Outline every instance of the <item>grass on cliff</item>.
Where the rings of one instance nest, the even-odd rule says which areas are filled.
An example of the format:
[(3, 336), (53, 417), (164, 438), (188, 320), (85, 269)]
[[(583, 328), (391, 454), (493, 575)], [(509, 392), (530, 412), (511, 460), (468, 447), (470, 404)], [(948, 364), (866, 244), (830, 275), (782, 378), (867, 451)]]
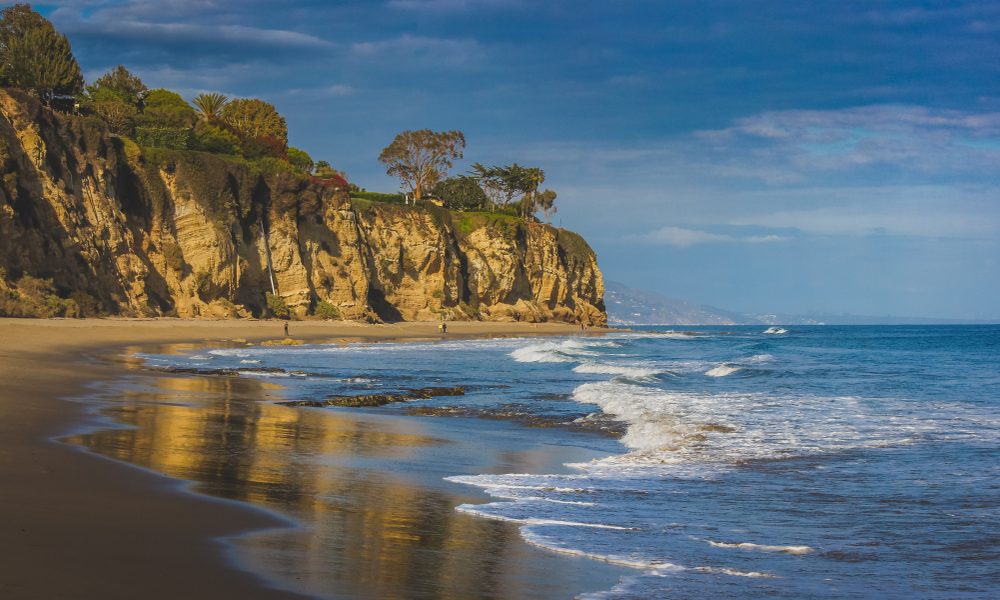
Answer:
[(369, 212), (376, 209), (387, 210), (422, 212), (427, 214), (440, 226), (450, 226), (461, 235), (466, 236), (483, 227), (487, 227), (508, 239), (513, 239), (517, 236), (518, 228), (526, 222), (524, 218), (516, 215), (486, 211), (455, 211), (428, 203), (413, 205), (406, 205), (394, 198), (403, 199), (401, 194), (384, 194), (372, 192), (351, 193), (352, 206), (358, 211)]
[(488, 227), (509, 239), (516, 237), (518, 228), (525, 222), (523, 218), (509, 215), (489, 212), (452, 212), (452, 219), (456, 230), (463, 235), (469, 235), (474, 231), (483, 227)]

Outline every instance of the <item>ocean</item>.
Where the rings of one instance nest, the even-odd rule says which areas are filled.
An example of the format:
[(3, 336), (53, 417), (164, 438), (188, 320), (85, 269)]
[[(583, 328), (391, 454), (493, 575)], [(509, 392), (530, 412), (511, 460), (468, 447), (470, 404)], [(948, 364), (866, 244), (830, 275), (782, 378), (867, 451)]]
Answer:
[[(376, 467), (363, 455), (328, 459), (324, 444), (297, 445), (274, 471), (349, 467), (357, 472), (390, 464), (395, 472), (421, 472), (429, 483), (465, 499), (447, 510), (474, 523), (512, 523), (525, 541), (543, 551), (619, 567), (623, 575), (603, 589), (577, 589), (582, 598), (996, 598), (1000, 583), (1000, 326), (831, 326), (733, 327), (650, 328), (598, 336), (480, 339), (270, 347), (193, 348), (175, 353), (139, 353), (148, 366), (240, 371), (240, 376), (220, 379), (259, 381), (262, 388), (245, 391), (257, 403), (388, 392), (431, 386), (462, 386), (466, 395), (427, 398), (369, 408), (276, 407), (282, 415), (361, 415), (415, 420), (438, 431), (474, 422), (485, 443), (516, 450), (523, 443), (549, 459), (500, 467), (445, 450), (379, 455)], [(190, 475), (135, 458), (151, 443), (129, 442), (123, 428), (113, 444), (80, 441), (100, 452), (211, 485), (210, 475)], [(136, 429), (144, 425), (137, 412), (146, 404), (105, 396), (105, 413)], [(308, 527), (322, 527), (322, 511), (288, 511)], [(296, 563), (300, 578), (316, 581), (324, 577), (322, 560), (314, 568)], [(263, 493), (262, 505), (281, 511), (284, 496)], [(253, 502), (256, 494), (201, 490)], [(222, 417), (213, 417), (213, 436), (227, 430)], [(580, 461), (562, 464), (559, 448)], [(262, 543), (257, 552), (277, 551), (281, 545)], [(295, 556), (335, 550), (312, 547)], [(322, 584), (302, 589), (323, 596)], [(544, 588), (544, 596), (561, 597), (558, 589)], [(167, 395), (174, 406), (191, 401)]]

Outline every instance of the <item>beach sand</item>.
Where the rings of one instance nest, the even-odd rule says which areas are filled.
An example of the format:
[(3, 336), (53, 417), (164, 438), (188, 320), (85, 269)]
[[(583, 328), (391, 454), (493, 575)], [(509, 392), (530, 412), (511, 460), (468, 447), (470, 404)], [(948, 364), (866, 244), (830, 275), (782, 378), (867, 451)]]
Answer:
[[(185, 492), (175, 480), (109, 460), (51, 440), (77, 432), (95, 419), (82, 404), (61, 399), (82, 394), (89, 383), (120, 378), (125, 366), (95, 357), (113, 355), (125, 347), (185, 342), (209, 343), (242, 338), (251, 342), (283, 339), (283, 321), (218, 321), (163, 319), (38, 320), (0, 319), (0, 482), (0, 598), (162, 598), (195, 597), (290, 598), (299, 596), (267, 587), (267, 583), (231, 565), (218, 538), (285, 525), (285, 521), (243, 503), (221, 501)], [(305, 341), (439, 338), (438, 323), (410, 323), (387, 325), (327, 322), (290, 322), (291, 337)], [(580, 333), (570, 324), (448, 323), (448, 337)]]

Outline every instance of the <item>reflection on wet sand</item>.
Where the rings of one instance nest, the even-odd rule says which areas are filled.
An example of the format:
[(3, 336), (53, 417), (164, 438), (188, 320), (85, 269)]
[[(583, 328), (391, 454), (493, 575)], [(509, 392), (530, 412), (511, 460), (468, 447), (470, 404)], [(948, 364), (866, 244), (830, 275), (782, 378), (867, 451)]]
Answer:
[[(144, 376), (110, 384), (103, 394), (101, 414), (124, 426), (76, 436), (68, 440), (103, 455), (194, 482), (197, 491), (225, 498), (244, 501), (291, 516), (303, 524), (301, 528), (256, 533), (232, 541), (238, 562), (284, 587), (328, 598), (503, 598), (570, 597), (576, 593), (609, 587), (621, 572), (616, 568), (580, 559), (553, 555), (524, 544), (514, 525), (473, 518), (453, 510), (458, 503), (481, 500), (452, 491), (433, 473), (421, 474), (419, 465), (442, 460), (441, 453), (464, 452), (475, 440), (450, 439), (421, 431), (421, 420), (398, 418), (384, 419), (330, 410), (283, 407), (265, 400), (280, 399), (277, 386), (252, 378)], [(506, 462), (532, 461), (514, 451), (500, 458)]]

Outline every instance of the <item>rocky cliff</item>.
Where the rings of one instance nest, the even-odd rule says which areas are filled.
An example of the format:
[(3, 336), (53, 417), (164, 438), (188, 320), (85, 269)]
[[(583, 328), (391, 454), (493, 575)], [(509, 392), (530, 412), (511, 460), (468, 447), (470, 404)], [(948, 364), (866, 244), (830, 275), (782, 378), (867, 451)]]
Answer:
[(454, 213), (434, 206), (412, 207), (353, 200), (344, 192), (290, 173), (203, 153), (140, 148), (130, 140), (110, 135), (99, 121), (53, 113), (26, 96), (0, 91), (0, 315), (32, 314), (237, 317), (269, 314), (267, 295), (273, 291), (271, 313), (285, 304), (292, 314), (388, 321), (426, 319), (554, 320), (604, 324), (603, 281), (593, 252), (579, 235), (550, 226), (484, 213)]

